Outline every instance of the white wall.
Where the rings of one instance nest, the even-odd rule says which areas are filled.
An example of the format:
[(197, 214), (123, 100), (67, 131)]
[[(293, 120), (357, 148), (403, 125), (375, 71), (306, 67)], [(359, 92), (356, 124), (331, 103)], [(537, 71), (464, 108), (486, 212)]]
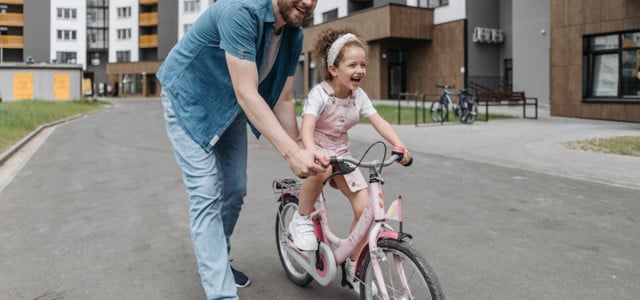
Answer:
[(211, 0), (200, 0), (200, 10), (195, 12), (185, 12), (184, 7), (184, 2), (187, 0), (179, 0), (178, 7), (178, 40), (184, 36), (185, 32), (185, 25), (189, 24), (193, 24), (197, 19), (211, 4)]
[(341, 18), (347, 16), (348, 12), (348, 2), (345, 0), (318, 0), (316, 8), (314, 12), (314, 25), (321, 24), (323, 20), (323, 13), (338, 8), (338, 17)]
[[(117, 60), (116, 51), (130, 51), (131, 55), (131, 62), (137, 62), (139, 59), (139, 28), (138, 24), (139, 12), (138, 0), (110, 0), (109, 11), (109, 63), (115, 63)], [(118, 7), (127, 7), (131, 7), (131, 17), (127, 18), (118, 18), (117, 11)], [(126, 29), (131, 28), (131, 39), (125, 40), (118, 40), (118, 29)]]
[[(440, 24), (458, 20), (465, 19), (466, 17), (466, 0), (449, 0), (449, 5), (436, 8), (434, 11), (434, 24)], [(470, 0), (468, 1), (474, 1)]]
[(549, 98), (550, 90), (549, 85), (550, 71), (549, 67), (550, 63), (549, 5), (548, 1), (513, 0), (513, 19), (512, 36), (513, 58), (513, 90), (520, 91), (525, 91), (527, 96), (534, 97), (538, 97), (540, 103), (549, 103)]
[[(76, 64), (81, 64), (86, 71), (86, 0), (51, 0), (51, 9), (50, 13), (51, 18), (50, 35), (51, 39), (50, 44), (50, 61), (56, 58), (56, 52), (60, 51), (67, 52), (76, 52)], [(57, 8), (67, 8), (76, 9), (77, 11), (76, 19), (58, 19), (57, 14)], [(76, 30), (76, 41), (64, 40), (58, 40), (57, 35), (58, 30)]]

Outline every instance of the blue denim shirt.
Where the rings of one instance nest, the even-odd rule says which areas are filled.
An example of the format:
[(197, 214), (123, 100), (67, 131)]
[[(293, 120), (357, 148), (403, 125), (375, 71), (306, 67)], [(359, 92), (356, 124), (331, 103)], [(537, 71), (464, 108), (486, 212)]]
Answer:
[[(194, 140), (202, 146), (205, 151), (211, 151), (212, 147), (232, 121), (242, 112), (235, 95), (225, 58), (225, 52), (242, 59), (248, 60), (256, 63), (259, 73), (269, 48), (270, 38), (274, 29), (275, 19), (272, 0), (220, 0), (207, 9), (173, 48), (157, 72), (157, 77), (170, 98), (179, 122)], [(301, 51), (303, 35), (302, 28), (285, 26), (279, 50), (274, 65), (265, 79), (259, 84), (258, 91), (270, 107), (274, 107), (281, 93), (287, 78), (294, 75)], [(260, 133), (252, 126), (253, 133), (259, 138)]]

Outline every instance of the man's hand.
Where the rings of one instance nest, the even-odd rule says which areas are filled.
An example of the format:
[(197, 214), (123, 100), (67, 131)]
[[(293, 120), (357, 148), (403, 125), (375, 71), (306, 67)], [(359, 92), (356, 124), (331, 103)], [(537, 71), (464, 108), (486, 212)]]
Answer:
[(294, 150), (289, 152), (285, 157), (288, 163), (290, 168), (295, 175), (299, 177), (305, 177), (314, 176), (325, 171), (329, 161), (328, 157), (324, 153), (322, 154), (317, 151), (315, 153), (304, 149), (298, 148)]

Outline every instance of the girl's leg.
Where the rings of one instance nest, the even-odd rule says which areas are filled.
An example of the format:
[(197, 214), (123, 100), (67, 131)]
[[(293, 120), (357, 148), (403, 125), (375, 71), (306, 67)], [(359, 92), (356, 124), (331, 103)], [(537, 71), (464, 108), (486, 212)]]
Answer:
[[(348, 198), (351, 203), (352, 208), (354, 216), (350, 229), (350, 233), (354, 229), (366, 207), (368, 204), (368, 199), (369, 195), (367, 189), (363, 189), (353, 192), (350, 189), (343, 176), (337, 176), (335, 181), (338, 187), (344, 195)], [(364, 237), (355, 249), (359, 249), (366, 243), (366, 239)], [(359, 251), (354, 251), (349, 259), (356, 260), (358, 255)]]
[(294, 216), (289, 224), (288, 231), (294, 244), (298, 249), (306, 251), (313, 251), (317, 249), (317, 239), (314, 232), (313, 225), (310, 215), (313, 210), (315, 202), (322, 189), (322, 182), (326, 177), (330, 175), (330, 171), (319, 175), (308, 177), (302, 184), (298, 206), (298, 212), (294, 214)]

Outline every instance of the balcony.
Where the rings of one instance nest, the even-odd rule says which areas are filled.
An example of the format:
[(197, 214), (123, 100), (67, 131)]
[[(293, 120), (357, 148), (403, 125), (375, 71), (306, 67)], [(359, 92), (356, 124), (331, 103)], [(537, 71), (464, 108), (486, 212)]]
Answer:
[[(336, 28), (347, 27), (357, 28), (360, 33), (370, 41), (388, 39), (432, 40), (433, 32), (433, 10), (429, 9), (390, 4), (374, 8), (362, 10), (337, 20), (305, 28), (305, 36), (314, 36), (318, 32), (332, 27)], [(313, 39), (304, 39), (303, 51), (311, 51)]]
[[(23, 27), (24, 25), (24, 17), (22, 13), (0, 13), (0, 26), (19, 27)], [(3, 0), (0, 0), (0, 4)]]
[(141, 35), (139, 39), (139, 47), (142, 48), (157, 48), (158, 46), (158, 37), (157, 33), (152, 35)]
[(24, 47), (24, 40), (23, 36), (9, 35), (1, 35), (0, 37), (1, 45), (3, 49), (23, 49)]
[[(158, 0), (139, 0), (139, 4), (142, 5), (156, 5), (158, 4)], [(0, 0), (1, 1), (2, 1), (4, 0)]]
[(148, 12), (144, 13), (140, 13), (139, 16), (139, 25), (142, 27), (148, 27), (157, 26), (158, 24), (158, 13), (156, 12)]
[(0, 0), (0, 4), (13, 5), (22, 5), (24, 4), (24, 0)]

